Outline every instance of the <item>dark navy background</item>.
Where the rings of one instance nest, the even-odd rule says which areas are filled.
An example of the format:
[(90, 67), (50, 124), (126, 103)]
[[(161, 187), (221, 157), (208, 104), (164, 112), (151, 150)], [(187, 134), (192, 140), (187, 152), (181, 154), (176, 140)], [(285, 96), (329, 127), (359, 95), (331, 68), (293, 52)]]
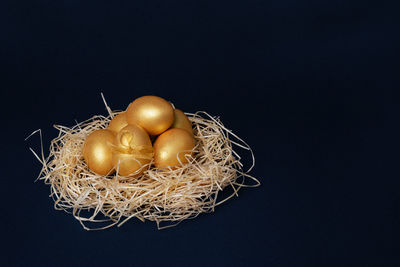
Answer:
[[(23, 1), (2, 1), (0, 8), (1, 87), (2, 119), (6, 121), (1, 143), (3, 175), (2, 190), (6, 198), (2, 203), (1, 220), (3, 235), (2, 265), (21, 266), (273, 266), (399, 266), (400, 186), (398, 167), (399, 107), (398, 88), (399, 61), (395, 54), (399, 48), (398, 8), (389, 1), (295, 1), (288, 0), (236, 1), (77, 1), (73, 0)], [(203, 215), (170, 229), (158, 231), (154, 223), (132, 220), (120, 228), (88, 232), (69, 214), (54, 210), (48, 186), (35, 181), (41, 167), (27, 148), (39, 149), (38, 135), (24, 142), (24, 138), (38, 128), (43, 130), (46, 153), (50, 142), (57, 134), (52, 124), (72, 125), (96, 114), (107, 114), (99, 93), (103, 92), (112, 109), (123, 109), (136, 97), (152, 94), (166, 98), (186, 112), (202, 110), (221, 117), (225, 125), (247, 141), (254, 150), (257, 162), (253, 175), (260, 179), (262, 187), (241, 190), (240, 196), (218, 207), (215, 213)]]

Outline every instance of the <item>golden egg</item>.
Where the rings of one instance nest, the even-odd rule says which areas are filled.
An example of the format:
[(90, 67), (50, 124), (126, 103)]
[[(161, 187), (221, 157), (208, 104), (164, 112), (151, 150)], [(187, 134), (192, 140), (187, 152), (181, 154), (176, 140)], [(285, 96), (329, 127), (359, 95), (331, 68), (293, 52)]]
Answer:
[(113, 168), (112, 155), (112, 145), (115, 139), (115, 135), (112, 131), (104, 129), (93, 131), (86, 139), (83, 148), (83, 153), (84, 159), (88, 166), (90, 170), (100, 175), (105, 175), (110, 174)]
[(171, 127), (172, 128), (178, 128), (186, 130), (193, 135), (193, 132), (192, 125), (187, 116), (181, 110), (177, 109), (175, 109), (174, 112), (174, 121)]
[(126, 114), (127, 113), (123, 112), (114, 117), (110, 122), (108, 126), (108, 129), (114, 132), (114, 133), (118, 133), (121, 129), (128, 125), (126, 118)]
[(184, 155), (191, 154), (191, 150), (195, 147), (195, 140), (193, 136), (188, 131), (178, 128), (174, 128), (168, 130), (160, 135), (156, 140), (154, 144), (154, 162), (156, 167), (159, 168), (171, 167), (180, 165), (180, 162), (185, 165), (188, 161)]
[(172, 106), (169, 102), (162, 98), (155, 96), (144, 96), (139, 98), (138, 98), (131, 103), (127, 109), (126, 114), (128, 124), (136, 124), (142, 127), (151, 135), (158, 135), (162, 133), (168, 129), (172, 124), (174, 120), (174, 110)]
[(115, 168), (121, 176), (126, 176), (134, 173), (138, 170), (144, 165), (148, 164), (151, 160), (153, 156), (153, 149), (151, 141), (149, 136), (145, 130), (141, 127), (137, 125), (128, 125), (121, 129), (116, 137), (112, 160)]

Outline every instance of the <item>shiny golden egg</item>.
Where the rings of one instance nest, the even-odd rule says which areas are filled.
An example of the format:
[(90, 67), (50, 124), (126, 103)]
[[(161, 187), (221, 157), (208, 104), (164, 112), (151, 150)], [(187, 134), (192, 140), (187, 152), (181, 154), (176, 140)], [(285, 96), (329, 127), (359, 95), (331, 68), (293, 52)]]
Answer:
[(153, 146), (154, 148), (154, 163), (157, 168), (162, 168), (178, 166), (180, 165), (180, 163), (184, 164), (188, 162), (185, 156), (192, 153), (191, 151), (195, 146), (195, 140), (193, 136), (188, 131), (178, 128), (174, 128), (168, 130), (160, 135), (156, 140)]
[(158, 135), (162, 133), (168, 129), (172, 124), (174, 120), (174, 110), (172, 106), (169, 102), (162, 98), (155, 96), (144, 96), (139, 98), (138, 98), (131, 103), (127, 109), (126, 114), (128, 124), (136, 124), (142, 127), (151, 135)]
[(186, 130), (193, 135), (193, 132), (192, 125), (187, 116), (181, 110), (177, 109), (175, 109), (174, 112), (174, 121), (171, 127), (172, 128), (178, 128)]
[(153, 156), (153, 149), (151, 141), (149, 136), (147, 132), (141, 127), (137, 125), (128, 125), (121, 129), (116, 137), (115, 141), (115, 145), (113, 153), (113, 164), (118, 173), (123, 176), (127, 176), (133, 174), (141, 168), (142, 168), (142, 172), (146, 167), (142, 167), (150, 162)]
[(114, 133), (118, 133), (121, 129), (128, 125), (128, 123), (126, 119), (126, 114), (127, 113), (123, 112), (114, 117), (110, 122), (107, 128), (108, 129), (114, 132)]
[(115, 137), (115, 135), (112, 131), (104, 129), (93, 131), (86, 139), (83, 148), (83, 155), (84, 159), (90, 170), (100, 175), (105, 175), (110, 174), (113, 168), (112, 155), (112, 148)]

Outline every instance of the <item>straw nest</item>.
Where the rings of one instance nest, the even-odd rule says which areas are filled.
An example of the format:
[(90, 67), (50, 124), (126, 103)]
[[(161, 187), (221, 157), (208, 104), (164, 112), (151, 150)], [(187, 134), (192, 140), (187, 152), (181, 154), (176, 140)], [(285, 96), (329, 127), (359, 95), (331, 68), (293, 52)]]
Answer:
[[(82, 225), (87, 230), (95, 230), (104, 229), (115, 225), (120, 226), (131, 218), (136, 218), (142, 221), (148, 220), (156, 222), (158, 229), (174, 226), (183, 220), (193, 218), (204, 212), (213, 212), (216, 206), (236, 195), (241, 187), (254, 187), (260, 184), (258, 180), (247, 173), (254, 167), (254, 156), (248, 145), (224, 126), (219, 118), (213, 117), (204, 112), (185, 113), (192, 122), (196, 144), (193, 155), (189, 159), (189, 163), (177, 169), (157, 169), (151, 162), (140, 177), (125, 177), (114, 174), (106, 176), (100, 176), (89, 170), (83, 158), (82, 149), (86, 137), (95, 130), (106, 128), (113, 117), (119, 113), (111, 110), (106, 104), (109, 116), (95, 116), (70, 128), (57, 125), (53, 126), (59, 131), (59, 136), (52, 140), (48, 157), (44, 157), (43, 144), (40, 155), (31, 150), (43, 166), (38, 178), (50, 186), (50, 195), (53, 199), (55, 209), (62, 210), (72, 214)], [(240, 156), (234, 150), (235, 146), (249, 151), (253, 161), (251, 166), (247, 171), (243, 170)], [(232, 193), (222, 199), (218, 199), (218, 195), (225, 187), (231, 187)]]

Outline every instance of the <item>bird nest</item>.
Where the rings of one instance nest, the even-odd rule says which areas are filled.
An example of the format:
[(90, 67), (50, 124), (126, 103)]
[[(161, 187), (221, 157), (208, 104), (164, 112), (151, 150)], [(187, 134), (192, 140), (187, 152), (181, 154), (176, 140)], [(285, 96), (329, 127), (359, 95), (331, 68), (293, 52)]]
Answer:
[[(31, 150), (43, 166), (38, 178), (50, 186), (50, 195), (53, 199), (55, 209), (62, 210), (72, 214), (86, 230), (95, 230), (104, 229), (115, 225), (120, 226), (133, 217), (143, 221), (147, 220), (156, 222), (158, 229), (174, 226), (183, 220), (193, 218), (202, 213), (213, 212), (216, 206), (236, 195), (241, 187), (254, 187), (260, 184), (258, 180), (248, 174), (254, 165), (254, 156), (250, 147), (241, 139), (224, 126), (219, 118), (213, 117), (204, 112), (185, 113), (193, 125), (193, 130), (196, 143), (193, 154), (188, 156), (189, 162), (178, 168), (157, 169), (151, 162), (139, 177), (129, 176), (121, 176), (116, 173), (106, 176), (102, 176), (90, 171), (83, 158), (82, 150), (86, 137), (95, 130), (106, 128), (113, 117), (119, 113), (111, 110), (106, 104), (109, 116), (95, 116), (72, 127), (54, 125), (59, 132), (59, 136), (51, 141), (49, 155), (45, 157), (43, 151), (43, 144), (40, 155)], [(252, 158), (252, 166), (247, 170), (243, 170), (240, 156), (235, 152), (234, 147), (239, 147), (249, 151)], [(221, 199), (217, 196), (226, 186), (232, 189), (230, 194)]]

